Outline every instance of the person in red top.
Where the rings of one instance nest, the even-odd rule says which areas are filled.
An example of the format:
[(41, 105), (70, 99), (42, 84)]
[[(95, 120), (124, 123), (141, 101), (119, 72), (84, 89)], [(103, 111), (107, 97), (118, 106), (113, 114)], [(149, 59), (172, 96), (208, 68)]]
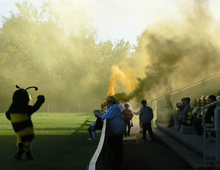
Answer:
[[(125, 138), (128, 134), (129, 138), (130, 136), (131, 123), (130, 123), (133, 117), (132, 109), (131, 111), (129, 108), (130, 107), (129, 104), (125, 104), (124, 107), (126, 108), (122, 111), (122, 115), (124, 119), (126, 127), (125, 132)], [(127, 128), (128, 126), (128, 130), (126, 130)]]

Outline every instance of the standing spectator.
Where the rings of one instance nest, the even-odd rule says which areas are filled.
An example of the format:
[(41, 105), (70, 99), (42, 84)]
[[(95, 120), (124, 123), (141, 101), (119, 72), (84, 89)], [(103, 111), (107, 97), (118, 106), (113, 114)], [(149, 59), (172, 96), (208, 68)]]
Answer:
[(143, 143), (146, 143), (146, 132), (148, 129), (148, 131), (150, 135), (151, 141), (153, 138), (153, 134), (151, 124), (151, 122), (153, 118), (154, 117), (152, 108), (147, 106), (146, 107), (147, 103), (146, 100), (142, 100), (141, 105), (142, 103), (142, 108), (140, 110), (140, 119), (142, 123), (143, 127), (143, 135), (142, 140), (143, 138)]
[(95, 115), (99, 116), (102, 119), (107, 119), (107, 142), (109, 145), (111, 149), (113, 156), (114, 165), (117, 167), (121, 167), (122, 166), (123, 158), (123, 136), (125, 129), (125, 124), (124, 120), (122, 116), (122, 113), (118, 105), (114, 96), (109, 96), (106, 98), (108, 110), (106, 114), (102, 114), (98, 111), (95, 112)]
[(170, 99), (170, 94), (166, 94), (165, 96), (166, 102), (166, 104), (164, 108), (166, 109), (166, 118), (167, 116), (166, 120), (168, 118), (169, 119), (172, 114), (173, 116), (173, 108), (172, 101)]
[[(193, 122), (193, 126), (199, 136), (201, 136), (203, 134), (202, 119), (200, 118), (198, 119)], [(216, 105), (209, 107), (206, 113), (205, 122), (206, 123), (212, 123), (212, 116), (214, 119), (214, 110), (216, 107)], [(216, 100), (216, 96), (214, 95), (210, 95), (208, 98), (208, 100), (209, 104), (215, 102)]]
[(185, 98), (184, 102), (185, 106), (184, 110), (180, 112), (175, 114), (174, 117), (174, 123), (176, 127), (177, 130), (179, 130), (181, 126), (180, 122), (178, 117), (181, 116), (187, 116), (187, 115), (191, 108), (190, 101), (191, 100), (188, 96), (187, 98)]
[(129, 138), (130, 136), (131, 122), (133, 115), (132, 111), (128, 108), (130, 107), (129, 104), (125, 104), (124, 108), (125, 106), (125, 108), (122, 112), (123, 117), (125, 122), (126, 128), (128, 127), (128, 128), (127, 132), (125, 128), (125, 138), (128, 134)]
[[(131, 110), (131, 111), (134, 116), (133, 112), (133, 110), (132, 107), (130, 105), (130, 104), (127, 105), (129, 106), (128, 109)], [(131, 125), (130, 123), (131, 127), (133, 127), (133, 122), (131, 118)]]
[(127, 108), (133, 112), (133, 110), (131, 106), (129, 106), (131, 105), (127, 103), (129, 107)]
[(89, 141), (94, 140), (93, 135), (92, 131), (93, 132), (96, 130), (102, 130), (103, 123), (102, 119), (98, 117), (95, 115), (97, 119), (96, 120), (96, 121), (91, 122), (91, 124), (88, 129), (89, 135), (90, 133), (90, 138), (88, 139)]

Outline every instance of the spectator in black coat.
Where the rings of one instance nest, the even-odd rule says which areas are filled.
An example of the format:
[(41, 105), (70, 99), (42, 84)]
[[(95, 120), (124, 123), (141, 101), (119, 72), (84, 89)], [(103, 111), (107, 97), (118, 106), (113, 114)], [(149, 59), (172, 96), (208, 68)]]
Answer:
[(102, 130), (103, 122), (103, 120), (95, 115), (97, 119), (96, 120), (96, 121), (91, 122), (91, 124), (88, 129), (89, 135), (90, 133), (90, 138), (87, 140), (95, 140), (93, 139), (93, 135), (92, 131), (98, 130)]

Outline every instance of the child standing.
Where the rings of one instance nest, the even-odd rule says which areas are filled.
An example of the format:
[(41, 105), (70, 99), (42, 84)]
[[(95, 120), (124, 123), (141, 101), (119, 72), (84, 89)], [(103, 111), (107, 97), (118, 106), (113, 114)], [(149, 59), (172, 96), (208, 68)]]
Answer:
[(124, 108), (125, 107), (126, 108), (122, 111), (122, 115), (124, 119), (126, 127), (128, 127), (127, 133), (125, 128), (125, 137), (128, 135), (130, 137), (131, 121), (133, 117), (133, 114), (131, 110), (128, 108), (130, 107), (129, 104), (125, 104)]
[(142, 100), (141, 105), (142, 103), (142, 108), (140, 110), (140, 119), (142, 123), (143, 129), (143, 135), (142, 140), (143, 138), (143, 143), (146, 143), (146, 132), (148, 129), (148, 131), (150, 135), (151, 140), (153, 140), (153, 133), (152, 131), (151, 122), (154, 116), (153, 115), (153, 111), (151, 107), (146, 106), (147, 104), (146, 100)]

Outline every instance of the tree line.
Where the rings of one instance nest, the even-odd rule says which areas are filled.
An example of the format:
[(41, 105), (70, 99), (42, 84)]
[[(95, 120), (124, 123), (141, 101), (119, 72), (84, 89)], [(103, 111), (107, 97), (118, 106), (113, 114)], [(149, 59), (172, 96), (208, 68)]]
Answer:
[[(125, 62), (132, 66), (134, 58), (131, 51), (135, 49), (130, 43), (123, 40), (117, 40), (115, 43), (109, 40), (103, 41), (98, 41), (98, 34), (96, 29), (92, 24), (92, 20), (77, 6), (73, 7), (72, 1), (62, 1), (58, 11), (51, 2), (47, 3), (38, 8), (25, 1), (24, 2), (15, 4), (18, 10), (17, 14), (12, 12), (9, 18), (2, 16), (2, 26), (0, 29), (0, 78), (0, 102), (11, 102), (11, 98), (17, 84), (24, 88), (31, 85), (35, 85), (39, 87), (40, 92), (45, 95), (47, 100), (54, 103), (77, 102), (82, 103), (87, 100), (88, 105), (92, 105), (101, 98), (107, 94), (109, 81), (111, 74), (111, 67), (114, 65), (121, 65)], [(35, 96), (34, 91), (31, 95)]]

